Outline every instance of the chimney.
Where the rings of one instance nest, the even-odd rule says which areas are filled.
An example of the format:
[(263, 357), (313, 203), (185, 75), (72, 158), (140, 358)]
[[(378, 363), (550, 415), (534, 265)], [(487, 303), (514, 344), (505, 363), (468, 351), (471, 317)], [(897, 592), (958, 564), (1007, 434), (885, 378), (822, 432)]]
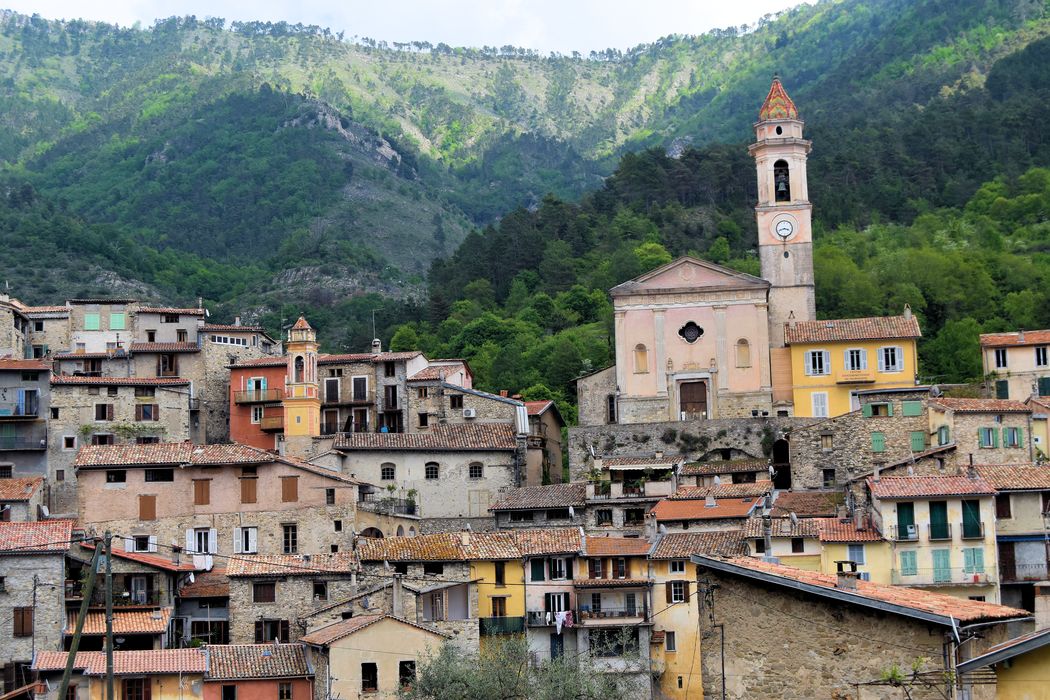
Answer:
[(1023, 328), (1022, 327), (1019, 331), (1018, 336), (1018, 342), (1020, 343), (1024, 343), (1025, 341), (1025, 333)]
[(171, 548), (171, 560), (173, 564), (178, 565), (181, 563), (181, 557), (182, 547), (178, 545), (173, 544)]
[(854, 510), (853, 514), (854, 526), (858, 531), (862, 531), (866, 529), (867, 523), (867, 517), (866, 508), (862, 506), (857, 506)]
[(499, 395), (504, 398), (507, 398), (509, 393), (507, 389), (502, 389), (499, 391)]
[(470, 531), (464, 530), (459, 533), (462, 547), (470, 547), (470, 540), (471, 536)]
[(392, 592), (392, 612), (394, 616), (403, 617), (403, 600), (402, 575), (395, 573), (393, 577)]
[(967, 469), (967, 477), (972, 480), (978, 479), (978, 474), (974, 464), (973, 453), (969, 453), (969, 461)]
[(905, 303), (903, 313), (903, 317), (906, 319), (912, 319), (912, 310), (909, 303)]
[(242, 320), (240, 315), (238, 315), (234, 317), (234, 321), (233, 325), (237, 326), (241, 326), (242, 324)]
[(717, 506), (717, 502), (714, 495), (712, 491), (708, 491), (708, 492), (705, 498), (705, 508), (713, 508)]
[(664, 454), (665, 453), (661, 450), (656, 450), (654, 454), (656, 459), (659, 460), (663, 458)]
[(371, 345), (371, 352), (374, 354), (378, 354), (382, 352), (382, 344), (380, 338), (373, 338)]
[(877, 484), (880, 480), (880, 471), (882, 466), (881, 462), (875, 462), (874, 464), (873, 481)]
[(839, 560), (835, 562), (837, 570), (836, 575), (836, 588), (847, 590), (856, 590), (858, 577), (857, 567), (857, 563), (849, 560)]

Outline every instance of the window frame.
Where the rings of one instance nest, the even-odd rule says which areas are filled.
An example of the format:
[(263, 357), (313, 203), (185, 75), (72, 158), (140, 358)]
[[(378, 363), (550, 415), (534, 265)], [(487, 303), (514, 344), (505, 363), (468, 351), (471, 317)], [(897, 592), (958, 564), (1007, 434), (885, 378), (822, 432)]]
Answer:
[(827, 376), (831, 374), (831, 369), (830, 352), (823, 349), (808, 350), (804, 354), (804, 366), (805, 374), (809, 376)]
[(440, 479), (440, 465), (436, 462), (427, 462), (424, 466), (424, 474), (425, 480), (436, 480)]
[(665, 652), (670, 653), (674, 653), (677, 651), (676, 634), (674, 630), (665, 630)]

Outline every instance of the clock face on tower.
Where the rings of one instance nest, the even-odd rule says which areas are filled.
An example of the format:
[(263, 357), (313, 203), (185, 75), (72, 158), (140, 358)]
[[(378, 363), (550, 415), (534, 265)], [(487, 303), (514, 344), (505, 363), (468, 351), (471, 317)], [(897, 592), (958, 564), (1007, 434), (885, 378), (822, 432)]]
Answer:
[(793, 217), (783, 214), (774, 219), (771, 223), (771, 232), (776, 240), (785, 242), (793, 238), (797, 232), (797, 224)]

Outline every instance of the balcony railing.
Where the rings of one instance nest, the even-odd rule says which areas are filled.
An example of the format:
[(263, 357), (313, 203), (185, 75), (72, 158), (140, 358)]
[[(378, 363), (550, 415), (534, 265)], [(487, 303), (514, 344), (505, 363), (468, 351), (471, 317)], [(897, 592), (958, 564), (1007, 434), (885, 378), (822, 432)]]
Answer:
[(913, 586), (950, 585), (981, 585), (995, 583), (996, 577), (994, 568), (986, 567), (979, 569), (960, 567), (951, 568), (919, 568), (912, 570), (891, 569), (891, 583), (895, 585)]
[(325, 393), (323, 399), (323, 403), (327, 405), (366, 405), (375, 403), (375, 394), (372, 392), (362, 392), (364, 393), (336, 394), (329, 395)]
[(36, 400), (23, 403), (0, 402), (0, 421), (9, 420), (33, 420), (39, 418), (39, 404)]
[(674, 484), (672, 480), (640, 482), (636, 481), (602, 481), (589, 482), (587, 489), (587, 498), (597, 500), (627, 498), (662, 498), (674, 494)]
[(968, 522), (964, 521), (960, 526), (961, 538), (965, 540), (968, 539), (985, 539), (985, 534), (984, 525), (983, 521), (975, 522)]
[(577, 619), (581, 624), (585, 624), (590, 621), (611, 620), (613, 621), (628, 618), (644, 618), (647, 616), (646, 607), (642, 605), (631, 607), (607, 607), (603, 605), (599, 610), (593, 610), (589, 605), (581, 605), (577, 613)]
[(265, 417), (260, 420), (260, 429), (268, 432), (283, 431), (284, 425), (284, 420), (283, 416), (279, 416), (275, 417)]
[(1050, 568), (1046, 562), (1036, 562), (1034, 563), (1016, 563), (1012, 565), (1008, 563), (1000, 563), (1000, 576), (1001, 582), (1006, 583), (1037, 581), (1042, 581), (1047, 579)]
[(514, 617), (491, 617), (479, 618), (480, 635), (499, 635), (516, 634), (524, 632), (525, 626), (525, 618), (520, 616)]
[(358, 507), (375, 513), (388, 514), (417, 515), (417, 505), (415, 501), (385, 495), (381, 492), (360, 493)]
[(931, 541), (944, 541), (952, 539), (952, 529), (950, 523), (930, 523), (927, 527), (928, 539)]
[[(115, 607), (147, 606), (157, 606), (161, 604), (161, 598), (160, 591), (156, 589), (141, 591), (126, 591), (114, 590), (113, 603)], [(65, 595), (66, 601), (83, 600), (83, 582), (79, 580), (64, 580)], [(90, 605), (100, 607), (105, 605), (105, 595), (103, 590), (95, 590), (92, 595)]]
[(275, 389), (257, 390), (243, 390), (234, 392), (234, 402), (238, 404), (247, 404), (277, 402), (281, 401), (283, 397), (283, 390), (276, 388)]
[[(555, 612), (537, 611), (527, 611), (526, 616), (526, 624), (531, 627), (547, 627), (556, 625), (555, 624), (554, 618)], [(550, 620), (548, 621), (548, 615), (550, 616)]]
[(28, 433), (17, 433), (13, 435), (0, 435), (0, 451), (31, 450), (41, 450), (46, 449), (47, 445), (46, 434), (42, 432), (30, 432)]

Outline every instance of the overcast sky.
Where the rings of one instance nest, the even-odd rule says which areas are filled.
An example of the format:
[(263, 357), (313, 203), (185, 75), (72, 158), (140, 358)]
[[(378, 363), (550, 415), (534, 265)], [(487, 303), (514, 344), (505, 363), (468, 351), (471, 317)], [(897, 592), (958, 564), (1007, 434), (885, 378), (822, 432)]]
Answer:
[(27, 14), (36, 13), (50, 19), (84, 18), (131, 25), (138, 21), (147, 26), (156, 19), (176, 15), (216, 16), (231, 20), (284, 21), (330, 27), (334, 31), (344, 31), (346, 36), (367, 36), (378, 40), (443, 42), (455, 46), (512, 45), (540, 50), (585, 53), (606, 48), (624, 49), (671, 34), (699, 34), (714, 28), (751, 24), (764, 15), (800, 4), (800, 0), (642, 0), (426, 0), (339, 0), (317, 1), (257, 0), (251, 3), (223, 0), (0, 0), (0, 5)]

